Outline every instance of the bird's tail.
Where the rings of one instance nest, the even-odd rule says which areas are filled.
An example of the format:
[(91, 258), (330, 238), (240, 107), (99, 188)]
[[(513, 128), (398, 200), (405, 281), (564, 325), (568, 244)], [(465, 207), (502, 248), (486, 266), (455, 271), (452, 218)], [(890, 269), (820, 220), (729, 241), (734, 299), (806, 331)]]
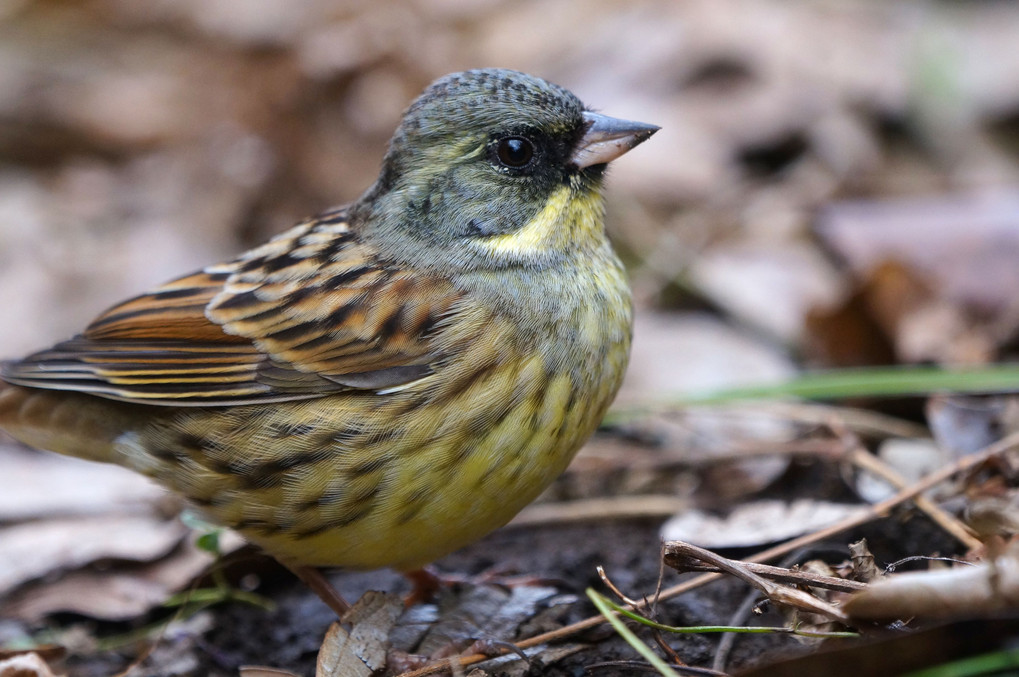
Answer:
[(95, 397), (81, 394), (17, 386), (0, 381), (0, 428), (16, 439), (32, 447), (96, 461), (114, 462), (114, 441), (130, 422), (125, 412), (114, 403)]

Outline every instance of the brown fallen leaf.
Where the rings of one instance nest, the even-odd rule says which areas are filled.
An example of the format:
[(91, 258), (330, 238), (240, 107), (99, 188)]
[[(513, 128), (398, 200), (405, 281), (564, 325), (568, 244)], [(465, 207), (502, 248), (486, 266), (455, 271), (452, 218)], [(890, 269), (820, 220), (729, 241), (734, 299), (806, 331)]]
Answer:
[(894, 574), (870, 584), (867, 589), (853, 594), (844, 602), (843, 609), (850, 618), (864, 620), (955, 618), (987, 614), (1019, 608), (1019, 546), (1013, 546), (1003, 555), (976, 565), (943, 570)]
[[(58, 612), (73, 612), (92, 618), (115, 621), (136, 618), (164, 602), (173, 594), (186, 589), (193, 581), (204, 573), (215, 560), (210, 553), (198, 549), (189, 537), (174, 551), (151, 562), (132, 563), (100, 570), (84, 569), (68, 572), (54, 581), (46, 580), (22, 586), (4, 600), (4, 616), (36, 622), (50, 614)], [(243, 545), (242, 537), (226, 531), (220, 538), (220, 552), (227, 555)]]
[(1019, 532), (1019, 490), (1013, 489), (1001, 495), (977, 495), (970, 499), (964, 511), (964, 519), (967, 525), (985, 539), (995, 536), (1006, 538), (1014, 538)]
[(180, 521), (140, 515), (97, 515), (57, 519), (20, 524), (0, 529), (0, 561), (6, 564), (0, 568), (0, 596), (7, 594), (20, 584), (53, 573), (74, 569), (99, 560), (118, 559), (137, 561), (148, 561), (165, 555), (177, 546), (189, 531)]
[(40, 519), (55, 516), (69, 516), (105, 513), (154, 513), (156, 507), (171, 498), (167, 491), (145, 477), (121, 467), (14, 447), (10, 446), (0, 444), (0, 462), (3, 468), (3, 489), (0, 493), (0, 523)]
[(664, 540), (686, 541), (708, 548), (743, 547), (758, 546), (787, 539), (825, 527), (852, 516), (867, 513), (867, 507), (847, 504), (802, 499), (790, 502), (775, 500), (760, 500), (738, 506), (725, 517), (719, 517), (696, 510), (677, 515), (662, 526), (661, 535)]
[(389, 634), (404, 608), (403, 602), (398, 595), (367, 591), (344, 617), (343, 622), (352, 626), (349, 632), (339, 623), (331, 624), (319, 653), (315, 677), (369, 677), (386, 666), (386, 655), (389, 645)]
[(849, 202), (832, 206), (821, 215), (817, 229), (819, 236), (846, 264), (866, 293), (866, 303), (895, 345), (897, 355), (906, 361), (985, 362), (996, 357), (996, 350), (1012, 338), (1019, 327), (1019, 302), (1011, 291), (1019, 284), (1019, 276), (1013, 263), (1019, 251), (1019, 193), (1012, 191), (993, 194), (954, 195), (948, 197)]
[(34, 653), (27, 653), (0, 661), (0, 677), (62, 677), (63, 672), (59, 675), (53, 672), (41, 657)]

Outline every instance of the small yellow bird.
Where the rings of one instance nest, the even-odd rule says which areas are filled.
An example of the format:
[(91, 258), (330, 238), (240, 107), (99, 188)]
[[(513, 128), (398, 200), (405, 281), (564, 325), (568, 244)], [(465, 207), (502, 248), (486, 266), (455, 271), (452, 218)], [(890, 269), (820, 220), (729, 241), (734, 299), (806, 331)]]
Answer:
[(316, 570), (322, 566), (413, 571), (503, 525), (559, 475), (599, 423), (621, 383), (630, 349), (632, 308), (624, 271), (604, 233), (601, 189), (606, 164), (651, 136), (659, 127), (593, 114), (571, 92), (530, 75), (488, 68), (453, 74), (435, 81), (408, 108), (392, 140), (378, 179), (357, 201), (303, 222), (256, 249), (158, 287), (107, 310), (78, 336), (19, 361), (4, 364), (0, 373), (0, 427), (30, 446), (131, 468), (183, 495), (214, 520), (235, 529), (298, 573), (339, 613), (345, 605)]

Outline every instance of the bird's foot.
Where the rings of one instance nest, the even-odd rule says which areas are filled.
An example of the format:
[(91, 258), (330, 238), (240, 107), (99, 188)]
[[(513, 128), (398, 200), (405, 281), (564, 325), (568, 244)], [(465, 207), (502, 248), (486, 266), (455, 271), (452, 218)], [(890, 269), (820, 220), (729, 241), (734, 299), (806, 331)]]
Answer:
[(478, 585), (495, 585), (507, 588), (556, 584), (554, 580), (532, 575), (511, 575), (507, 569), (492, 568), (477, 575), (471, 576), (460, 574), (440, 573), (430, 566), (402, 574), (414, 585), (411, 591), (404, 599), (405, 605), (409, 607), (421, 603), (431, 601), (442, 588), (468, 583)]
[(319, 568), (308, 566), (287, 567), (306, 585), (331, 609), (335, 612), (340, 620), (350, 609), (350, 604), (345, 601), (324, 575)]

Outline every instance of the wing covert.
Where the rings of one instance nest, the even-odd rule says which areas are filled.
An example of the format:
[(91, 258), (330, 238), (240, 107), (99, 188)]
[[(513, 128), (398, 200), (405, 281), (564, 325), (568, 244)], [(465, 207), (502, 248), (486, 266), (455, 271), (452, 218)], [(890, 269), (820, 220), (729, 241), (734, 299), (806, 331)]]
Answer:
[(340, 212), (302, 224), (233, 261), (173, 280), (146, 294), (129, 299), (100, 315), (81, 335), (3, 367), (3, 379), (24, 386), (85, 392), (124, 401), (173, 406), (223, 405), (311, 398), (352, 389), (386, 389), (428, 376), (436, 359), (433, 337), (460, 298), (448, 280), (423, 277), (384, 263), (350, 231)]

